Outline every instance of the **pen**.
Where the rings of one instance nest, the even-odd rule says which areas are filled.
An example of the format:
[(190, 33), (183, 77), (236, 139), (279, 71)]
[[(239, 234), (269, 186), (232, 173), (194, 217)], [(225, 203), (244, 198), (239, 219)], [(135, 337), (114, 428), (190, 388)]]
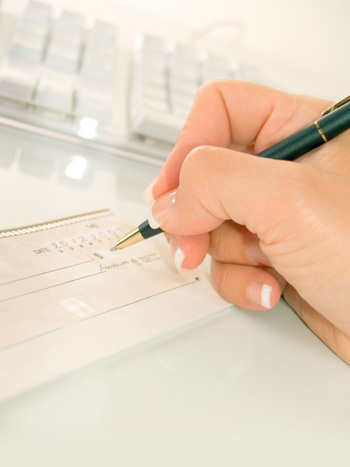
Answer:
[[(350, 95), (324, 111), (319, 119), (258, 154), (256, 156), (267, 158), (292, 161), (301, 156), (327, 142), (350, 128)], [(146, 239), (154, 236), (162, 232), (161, 228), (152, 229), (147, 220), (128, 234), (116, 242), (111, 251), (122, 249)]]

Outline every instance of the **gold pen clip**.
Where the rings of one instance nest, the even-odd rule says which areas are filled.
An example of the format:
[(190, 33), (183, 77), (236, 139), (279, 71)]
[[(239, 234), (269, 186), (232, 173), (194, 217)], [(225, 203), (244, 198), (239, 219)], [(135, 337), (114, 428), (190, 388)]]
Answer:
[(350, 102), (350, 95), (340, 101), (336, 103), (332, 106), (328, 108), (321, 113), (322, 116), (326, 115), (340, 107), (345, 104), (349, 102)]

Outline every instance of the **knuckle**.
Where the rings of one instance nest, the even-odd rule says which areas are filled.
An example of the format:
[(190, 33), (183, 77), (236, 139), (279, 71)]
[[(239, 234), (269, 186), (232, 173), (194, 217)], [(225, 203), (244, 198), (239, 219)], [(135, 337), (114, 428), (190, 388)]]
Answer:
[(216, 228), (214, 231), (210, 232), (210, 241), (209, 246), (208, 253), (212, 258), (216, 258), (219, 256), (219, 252), (221, 244), (218, 239), (217, 230)]
[(228, 235), (225, 235), (225, 232), (223, 232), (223, 225), (210, 232), (210, 241), (208, 253), (214, 258), (222, 258), (228, 255), (229, 252), (232, 248), (232, 236)]
[(180, 173), (179, 180), (182, 187), (186, 186), (199, 200), (204, 196), (208, 205), (205, 207), (213, 206), (214, 194), (210, 198), (209, 193), (215, 192), (220, 181), (215, 178), (215, 163), (217, 152), (217, 148), (211, 146), (203, 145), (204, 146), (199, 146), (192, 150), (190, 152), (184, 161)]
[(230, 266), (226, 264), (220, 262), (213, 259), (211, 263), (211, 275), (213, 287), (214, 287), (218, 294), (226, 300), (231, 303), (235, 303), (235, 295), (234, 291), (232, 287), (233, 280)]
[(179, 178), (189, 176), (194, 180), (200, 180), (201, 176), (200, 175), (206, 164), (205, 162), (213, 149), (209, 146), (203, 145), (195, 148), (191, 150), (185, 159), (182, 165), (180, 176)]

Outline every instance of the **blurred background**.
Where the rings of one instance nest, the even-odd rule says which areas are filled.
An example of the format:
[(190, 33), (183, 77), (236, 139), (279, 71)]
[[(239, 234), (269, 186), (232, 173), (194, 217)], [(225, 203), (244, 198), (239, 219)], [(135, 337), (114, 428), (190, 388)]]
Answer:
[(190, 109), (197, 89), (202, 83), (215, 78), (232, 78), (261, 83), (287, 91), (339, 100), (349, 94), (350, 63), (348, 59), (350, 3), (346, 0), (297, 0), (291, 1), (259, 0), (179, 0), (175, 2), (156, 0), (2, 0), (0, 28), (0, 117), (53, 131), (57, 137), (68, 136), (78, 138), (81, 145), (96, 142), (106, 151), (144, 160), (159, 164), (166, 158), (177, 138)]
[(242, 51), (256, 58), (257, 62), (263, 66), (265, 60), (272, 65), (280, 65), (294, 74), (304, 74), (307, 79), (314, 80), (315, 90), (337, 98), (349, 92), (350, 64), (348, 53), (350, 41), (350, 31), (348, 23), (350, 12), (350, 2), (346, 0), (295, 0), (291, 1), (269, 0), (205, 0), (179, 0), (173, 2), (158, 0), (125, 0), (123, 3), (154, 12), (163, 17), (169, 18), (194, 28), (199, 28), (212, 22), (230, 18), (242, 21), (247, 28), (241, 43)]
[[(146, 23), (151, 15), (159, 19), (158, 27), (151, 26), (154, 33), (164, 33), (161, 22), (178, 24), (181, 30), (190, 33), (219, 21), (231, 19), (240, 21), (245, 27), (245, 32), (240, 43), (240, 53), (246, 53), (265, 69), (265, 61), (270, 65), (283, 68), (294, 75), (304, 75), (306, 80), (314, 80), (315, 93), (320, 93), (335, 99), (347, 92), (350, 72), (350, 63), (348, 56), (350, 33), (348, 22), (350, 15), (350, 3), (346, 0), (295, 0), (291, 1), (269, 0), (260, 1), (256, 0), (178, 0), (174, 1), (154, 0), (87, 0), (83, 2), (78, 0), (46, 0), (47, 3), (89, 13), (103, 20), (114, 21), (124, 29), (135, 28), (133, 21), (133, 10), (136, 15), (136, 26), (147, 30), (147, 24), (139, 24), (140, 14), (147, 13), (144, 17)], [(26, 5), (26, 0), (2, 0), (3, 9), (7, 11), (19, 11)], [(118, 15), (122, 12), (123, 22), (126, 14), (130, 14), (129, 20), (120, 25)], [(305, 91), (313, 92), (309, 81), (305, 87)], [(298, 83), (295, 88), (302, 88), (302, 84)]]

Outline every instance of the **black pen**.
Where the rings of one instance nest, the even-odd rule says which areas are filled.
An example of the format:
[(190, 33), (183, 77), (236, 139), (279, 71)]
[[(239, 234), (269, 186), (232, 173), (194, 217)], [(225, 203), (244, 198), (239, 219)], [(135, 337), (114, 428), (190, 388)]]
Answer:
[[(350, 128), (350, 95), (321, 113), (321, 118), (260, 153), (256, 156), (267, 158), (292, 161), (336, 137)], [(147, 220), (131, 232), (116, 242), (116, 244), (110, 249), (113, 251), (122, 249), (163, 232), (161, 228), (152, 229)]]

